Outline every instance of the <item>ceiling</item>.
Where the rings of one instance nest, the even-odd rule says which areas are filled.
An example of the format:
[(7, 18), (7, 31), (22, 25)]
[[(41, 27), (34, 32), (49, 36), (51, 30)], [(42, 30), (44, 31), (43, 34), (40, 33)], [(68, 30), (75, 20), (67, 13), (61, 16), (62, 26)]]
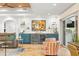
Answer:
[[(18, 3), (20, 4), (15, 3), (11, 4), (13, 3), (6, 3), (8, 4), (5, 3), (1, 4), (0, 2), (0, 14), (23, 14), (32, 13), (32, 16), (46, 16), (50, 15), (48, 16), (53, 15), (60, 15), (61, 14), (73, 5), (75, 4), (73, 3)], [(28, 10), (26, 10), (27, 7)], [(8, 9), (6, 8), (9, 7)], [(19, 6), (20, 6), (20, 7), (19, 8)], [(3, 9), (3, 7), (4, 7), (4, 8)], [(2, 8), (2, 9), (1, 10), (1, 8)], [(20, 8), (22, 9), (19, 9)], [(25, 10), (22, 10), (23, 9)]]
[(31, 3), (32, 12), (37, 15), (43, 15), (41, 16), (50, 15), (57, 15), (61, 14), (73, 5), (75, 4), (73, 3), (55, 3), (57, 4), (53, 3)]

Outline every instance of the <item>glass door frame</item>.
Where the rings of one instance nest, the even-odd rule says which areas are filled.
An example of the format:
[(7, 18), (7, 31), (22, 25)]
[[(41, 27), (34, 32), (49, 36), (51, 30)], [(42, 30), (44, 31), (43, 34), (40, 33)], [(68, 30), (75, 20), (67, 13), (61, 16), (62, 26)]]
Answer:
[[(76, 27), (76, 37), (75, 38), (77, 42), (78, 37), (77, 39), (78, 31), (78, 21), (77, 23), (78, 19), (77, 21), (78, 17), (79, 16), (72, 16), (69, 18), (74, 17), (75, 17), (75, 21), (76, 25), (75, 23)], [(65, 19), (63, 22), (63, 44), (66, 45), (65, 42), (66, 42), (65, 35)], [(74, 40), (73, 41), (74, 43)]]

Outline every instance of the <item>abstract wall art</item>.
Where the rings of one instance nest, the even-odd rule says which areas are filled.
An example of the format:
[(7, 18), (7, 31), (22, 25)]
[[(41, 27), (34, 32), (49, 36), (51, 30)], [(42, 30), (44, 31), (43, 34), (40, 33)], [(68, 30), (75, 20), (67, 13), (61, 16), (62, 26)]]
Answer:
[(46, 29), (46, 20), (32, 20), (32, 31), (45, 31)]

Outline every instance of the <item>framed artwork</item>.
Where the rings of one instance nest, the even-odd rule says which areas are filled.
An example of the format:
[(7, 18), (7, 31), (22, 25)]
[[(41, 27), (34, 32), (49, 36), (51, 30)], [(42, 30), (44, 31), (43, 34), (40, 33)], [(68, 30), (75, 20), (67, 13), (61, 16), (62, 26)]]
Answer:
[(46, 29), (46, 20), (32, 20), (32, 31), (45, 31)]

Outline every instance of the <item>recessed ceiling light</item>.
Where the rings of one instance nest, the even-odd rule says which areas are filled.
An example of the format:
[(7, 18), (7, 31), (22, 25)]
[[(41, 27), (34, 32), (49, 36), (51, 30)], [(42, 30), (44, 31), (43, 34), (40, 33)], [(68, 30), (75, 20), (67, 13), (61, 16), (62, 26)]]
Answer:
[(25, 11), (23, 9), (19, 9), (16, 11)]
[(10, 17), (5, 18), (8, 20), (12, 20), (14, 18)]
[(0, 11), (8, 11), (5, 9), (1, 9)]
[(22, 7), (22, 5), (17, 6), (20, 7)]
[(50, 15), (50, 13), (47, 14)]
[(0, 7), (4, 7), (2, 6), (0, 6)]
[(58, 4), (54, 3), (51, 5), (55, 6)]

